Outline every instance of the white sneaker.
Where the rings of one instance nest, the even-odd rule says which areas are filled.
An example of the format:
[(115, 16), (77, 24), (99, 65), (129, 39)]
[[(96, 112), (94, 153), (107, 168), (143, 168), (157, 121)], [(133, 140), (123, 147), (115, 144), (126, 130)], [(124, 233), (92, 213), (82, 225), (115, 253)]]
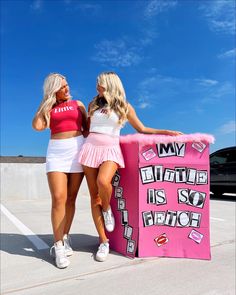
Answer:
[(50, 255), (51, 255), (53, 248), (55, 252), (55, 262), (57, 267), (60, 268), (67, 268), (70, 263), (70, 262), (67, 258), (65, 252), (65, 248), (62, 241), (61, 240), (54, 243), (55, 244), (51, 247), (50, 251)]
[(71, 246), (72, 245), (71, 241), (71, 237), (69, 235), (65, 234), (63, 237), (64, 246), (65, 248), (65, 252), (66, 256), (70, 256), (73, 255), (73, 250)]
[(106, 259), (109, 253), (109, 243), (107, 242), (105, 243), (101, 243), (96, 254), (96, 259), (97, 261), (104, 262)]
[(102, 211), (103, 216), (104, 220), (105, 227), (108, 232), (112, 232), (114, 230), (115, 226), (115, 220), (113, 214), (111, 210), (111, 206), (107, 211)]

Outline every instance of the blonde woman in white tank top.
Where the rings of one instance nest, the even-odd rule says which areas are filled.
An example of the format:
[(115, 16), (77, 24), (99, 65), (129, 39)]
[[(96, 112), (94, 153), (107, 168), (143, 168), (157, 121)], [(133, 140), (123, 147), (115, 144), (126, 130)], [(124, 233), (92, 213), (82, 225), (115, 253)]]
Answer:
[(90, 132), (83, 146), (79, 156), (79, 161), (83, 166), (89, 189), (91, 198), (91, 207), (93, 219), (99, 236), (99, 241), (100, 245), (96, 254), (96, 260), (101, 261), (105, 261), (109, 252), (109, 243), (106, 235), (106, 231), (113, 232), (115, 225), (115, 221), (111, 210), (110, 203), (112, 192), (112, 179), (117, 169), (125, 167), (119, 141), (120, 130), (127, 120), (140, 133), (152, 134), (179, 135), (183, 133), (176, 131), (164, 130), (160, 130), (144, 126), (137, 116), (134, 109), (126, 100), (125, 92), (120, 78), (113, 72), (106, 72), (99, 75), (97, 79), (97, 88), (98, 94), (91, 102), (89, 106), (89, 110)]

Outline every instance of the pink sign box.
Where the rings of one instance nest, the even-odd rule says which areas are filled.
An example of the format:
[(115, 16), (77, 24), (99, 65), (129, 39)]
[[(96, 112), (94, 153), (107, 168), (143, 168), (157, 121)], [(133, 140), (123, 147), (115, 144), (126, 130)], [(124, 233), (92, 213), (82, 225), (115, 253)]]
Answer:
[(203, 134), (182, 135), (175, 137), (168, 136), (135, 134), (121, 137), (120, 141), (126, 167), (119, 170), (113, 179), (113, 192), (111, 203), (116, 223), (115, 231), (108, 233), (111, 249), (129, 257), (174, 257), (204, 259), (210, 259), (209, 208), (209, 144), (215, 141), (211, 135)]

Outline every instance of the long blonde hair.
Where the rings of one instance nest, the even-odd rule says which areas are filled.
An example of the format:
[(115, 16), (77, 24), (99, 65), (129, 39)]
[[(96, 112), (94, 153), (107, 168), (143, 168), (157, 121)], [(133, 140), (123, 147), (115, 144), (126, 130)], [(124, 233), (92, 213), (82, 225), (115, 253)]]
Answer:
[(66, 79), (64, 76), (58, 73), (51, 73), (45, 78), (43, 87), (44, 95), (38, 110), (38, 113), (42, 115), (46, 122), (46, 126), (49, 127), (50, 121), (50, 112), (53, 106), (55, 105), (56, 101), (56, 94), (60, 89), (62, 85), (62, 80)]
[[(119, 119), (118, 123), (122, 125), (127, 119), (128, 108), (128, 104), (126, 100), (125, 90), (124, 89), (121, 81), (117, 74), (113, 72), (102, 72), (97, 78), (97, 85), (102, 86), (105, 90), (103, 94), (104, 97), (107, 103), (108, 112), (112, 110), (118, 115)], [(90, 105), (89, 116), (92, 116), (95, 111), (100, 107), (98, 103), (100, 97), (96, 96), (93, 100)]]

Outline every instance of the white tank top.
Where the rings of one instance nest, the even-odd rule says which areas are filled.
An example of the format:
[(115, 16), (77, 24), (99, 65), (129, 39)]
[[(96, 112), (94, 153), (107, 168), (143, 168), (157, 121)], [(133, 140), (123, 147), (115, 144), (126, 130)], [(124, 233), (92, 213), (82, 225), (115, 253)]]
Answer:
[(120, 130), (122, 127), (122, 125), (118, 124), (119, 118), (117, 114), (113, 111), (110, 111), (110, 114), (106, 108), (99, 108), (101, 109), (96, 110), (93, 114), (90, 121), (90, 132), (94, 132), (103, 134), (107, 134), (113, 136), (119, 136), (120, 134)]

